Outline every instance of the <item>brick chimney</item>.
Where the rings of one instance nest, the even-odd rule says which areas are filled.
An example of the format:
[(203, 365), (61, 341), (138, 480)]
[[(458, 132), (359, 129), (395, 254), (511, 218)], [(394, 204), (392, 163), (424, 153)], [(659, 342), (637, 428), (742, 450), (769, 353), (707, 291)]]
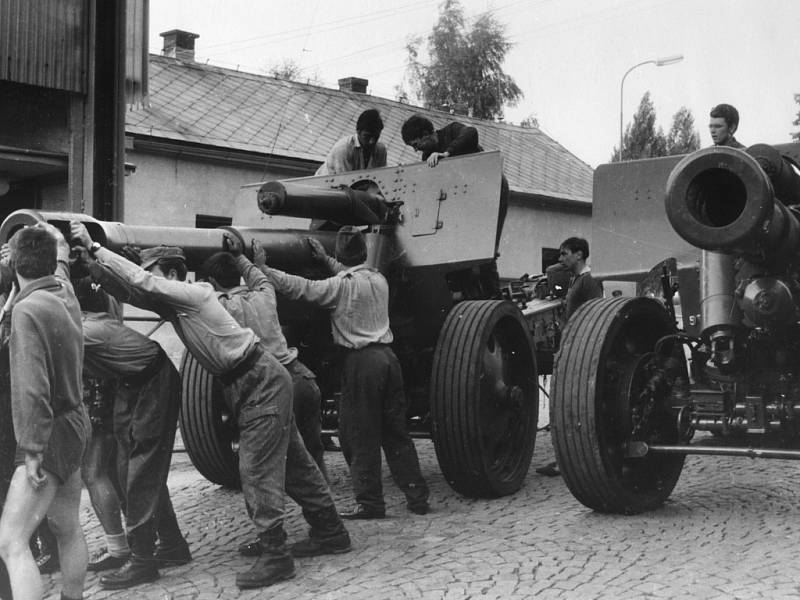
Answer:
[(164, 39), (162, 55), (193, 63), (195, 55), (195, 41), (200, 35), (178, 29), (174, 29), (160, 34)]
[(368, 80), (366, 79), (355, 77), (349, 77), (345, 78), (338, 79), (339, 90), (342, 91), (362, 93), (362, 94), (366, 93), (368, 85)]

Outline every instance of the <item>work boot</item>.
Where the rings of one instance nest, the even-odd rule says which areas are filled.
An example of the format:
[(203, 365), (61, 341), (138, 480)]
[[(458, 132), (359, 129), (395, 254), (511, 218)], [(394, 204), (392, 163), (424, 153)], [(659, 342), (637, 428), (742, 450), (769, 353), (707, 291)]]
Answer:
[(120, 569), (100, 577), (100, 584), (102, 588), (111, 590), (124, 589), (157, 580), (160, 576), (155, 564), (155, 560), (151, 557), (144, 557), (132, 555)]
[(262, 554), (262, 550), (259, 538), (251, 541), (242, 543), (237, 547), (238, 552), (243, 556), (252, 557), (260, 556)]
[(310, 526), (309, 537), (292, 545), (291, 550), (293, 557), (307, 557), (328, 554), (339, 554), (349, 552), (351, 548), (351, 542), (349, 534), (334, 507), (329, 507), (315, 512), (303, 510), (303, 515)]
[(250, 570), (236, 575), (236, 585), (241, 589), (265, 587), (293, 578), (295, 574), (294, 562), (292, 556), (289, 552), (286, 543), (287, 536), (281, 524), (274, 528), (259, 535), (259, 539), (262, 550), (261, 555)]

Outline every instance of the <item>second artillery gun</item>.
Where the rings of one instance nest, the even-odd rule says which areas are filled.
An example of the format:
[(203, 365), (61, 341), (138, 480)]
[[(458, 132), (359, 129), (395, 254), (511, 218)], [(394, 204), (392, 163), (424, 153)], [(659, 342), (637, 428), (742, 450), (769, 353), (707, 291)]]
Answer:
[[(225, 231), (238, 236), (249, 250), (252, 239), (263, 243), (270, 266), (312, 278), (324, 276), (312, 259), (306, 237), (316, 237), (332, 255), (337, 225), (356, 225), (365, 228), (370, 263), (386, 275), (390, 286), (390, 321), (395, 338), (393, 347), (401, 362), (409, 403), (408, 416), (413, 433), (432, 436), (442, 473), (453, 488), (468, 496), (497, 496), (515, 492), (522, 485), (532, 459), (538, 420), (537, 355), (548, 373), (557, 337), (553, 334), (560, 301), (520, 300), (519, 294), (503, 294), (497, 274), (494, 240), (498, 214), (502, 160), (499, 152), (488, 152), (445, 160), (434, 170), (424, 163), (341, 174), (244, 185), (237, 200), (233, 226), (216, 229), (150, 227), (98, 221), (85, 215), (22, 210), (8, 217), (0, 229), (0, 238), (7, 240), (18, 227), (44, 219), (65, 230), (70, 219), (83, 220), (94, 239), (115, 251), (127, 244), (149, 247), (163, 243), (183, 246), (189, 268), (195, 271), (210, 254), (223, 250)], [(180, 422), (183, 440), (192, 462), (207, 479), (223, 485), (237, 485), (238, 432), (222, 398), (221, 387), (190, 355), (184, 354), (181, 367), (183, 392)], [(327, 313), (306, 304), (279, 300), (279, 315), (289, 343), (299, 348), (301, 360), (316, 372), (325, 401), (324, 426), (336, 428), (335, 400), (338, 393), (338, 372)], [(313, 219), (322, 225), (317, 229), (285, 229), (282, 224), (287, 218)]]
[(775, 147), (759, 144), (744, 151), (725, 147), (706, 148), (684, 157), (635, 161), (602, 167), (596, 171), (593, 224), (596, 272), (609, 279), (640, 278), (643, 261), (665, 258), (639, 286), (639, 296), (594, 300), (582, 306), (568, 323), (554, 369), (551, 414), (554, 449), (566, 483), (573, 495), (589, 508), (604, 512), (633, 513), (657, 507), (673, 492), (688, 454), (800, 459), (800, 211), (800, 180), (790, 145)]

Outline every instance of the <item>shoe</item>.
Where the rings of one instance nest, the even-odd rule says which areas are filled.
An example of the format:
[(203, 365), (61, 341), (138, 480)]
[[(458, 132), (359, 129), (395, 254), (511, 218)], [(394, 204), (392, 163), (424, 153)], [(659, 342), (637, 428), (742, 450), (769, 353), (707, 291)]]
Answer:
[(260, 541), (257, 539), (250, 542), (246, 542), (239, 545), (237, 549), (239, 553), (243, 556), (252, 557), (256, 557), (261, 555), (263, 551)]
[(385, 512), (380, 510), (372, 509), (368, 508), (362, 504), (358, 504), (352, 512), (340, 513), (339, 514), (342, 519), (353, 520), (358, 520), (381, 519), (385, 518)]
[(349, 534), (345, 531), (337, 535), (327, 538), (309, 537), (296, 543), (291, 546), (290, 551), (294, 557), (310, 557), (328, 554), (340, 554), (349, 552), (352, 548)]
[(558, 468), (557, 462), (551, 462), (544, 466), (536, 469), (537, 473), (547, 476), (552, 477), (560, 476), (560, 471)]
[(57, 552), (51, 552), (45, 551), (38, 555), (35, 561), (40, 574), (52, 574), (58, 572), (60, 569), (60, 564)]
[(111, 555), (106, 547), (104, 547), (91, 557), (87, 567), (87, 571), (94, 572), (116, 569), (118, 569), (123, 566), (130, 556), (128, 555), (122, 557), (118, 557)]
[(115, 590), (118, 589), (124, 589), (145, 583), (149, 583), (158, 579), (160, 575), (155, 565), (155, 560), (131, 557), (125, 563), (122, 567), (111, 573), (101, 576), (100, 581), (100, 586), (105, 589)]
[(155, 550), (154, 557), (155, 565), (157, 569), (173, 567), (184, 565), (192, 561), (192, 556), (188, 544), (185, 542), (167, 546), (157, 545)]
[(250, 570), (236, 574), (236, 585), (241, 589), (248, 589), (266, 587), (292, 578), (296, 575), (293, 558), (290, 554), (266, 552), (259, 557), (257, 561)]
[(418, 515), (427, 515), (430, 511), (430, 507), (429, 503), (425, 502), (426, 503), (418, 504), (408, 505), (409, 510), (414, 513)]

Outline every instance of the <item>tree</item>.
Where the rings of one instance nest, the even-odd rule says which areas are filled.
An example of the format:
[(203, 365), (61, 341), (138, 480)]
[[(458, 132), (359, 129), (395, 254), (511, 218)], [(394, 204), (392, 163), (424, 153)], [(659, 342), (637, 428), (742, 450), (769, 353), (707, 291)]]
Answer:
[(469, 29), (459, 0), (445, 0), (440, 9), (439, 19), (427, 39), (428, 65), (420, 61), (420, 49), (423, 43), (422, 38), (416, 37), (407, 43), (408, 63), (406, 75), (417, 98), (426, 108), (442, 109), (483, 119), (501, 119), (504, 105), (513, 106), (523, 97), (522, 91), (510, 76), (504, 73), (502, 67), (506, 53), (513, 45), (505, 38), (505, 27), (489, 13), (484, 13), (477, 18)]
[[(627, 125), (623, 138), (622, 160), (628, 160), (663, 156), (667, 155), (667, 140), (661, 128), (655, 129), (656, 114), (650, 97), (650, 93), (648, 90), (643, 96), (632, 123)], [(611, 161), (620, 161), (620, 156), (619, 148), (615, 148)]]
[[(800, 132), (791, 132), (791, 136), (795, 141), (800, 142)], [(793, 125), (800, 126), (800, 111), (798, 111), (797, 118), (793, 121)], [(800, 104), (800, 94), (794, 94), (794, 99), (796, 103)]]
[(666, 140), (666, 149), (668, 155), (673, 155), (689, 153), (700, 149), (700, 139), (699, 134), (694, 126), (694, 118), (690, 110), (684, 106), (679, 109), (673, 117), (673, 121), (672, 126)]
[(287, 58), (280, 62), (276, 62), (271, 64), (263, 70), (266, 74), (274, 78), (288, 81), (292, 81), (314, 85), (322, 85), (322, 81), (318, 72), (308, 75), (303, 74), (304, 69), (296, 60)]

